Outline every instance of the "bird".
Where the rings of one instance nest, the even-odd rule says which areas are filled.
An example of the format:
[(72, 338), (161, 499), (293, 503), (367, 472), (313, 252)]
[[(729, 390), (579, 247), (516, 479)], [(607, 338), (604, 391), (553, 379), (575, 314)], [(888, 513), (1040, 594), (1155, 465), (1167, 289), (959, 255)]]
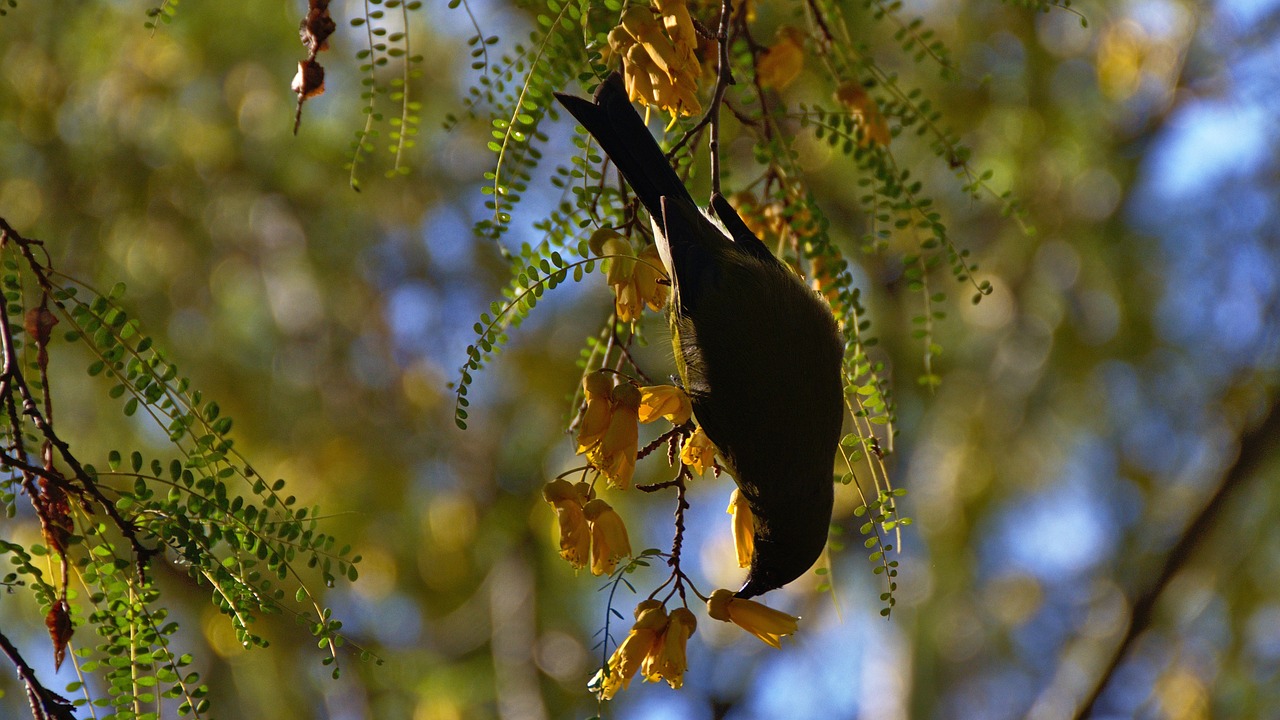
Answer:
[(701, 211), (629, 100), (621, 75), (615, 72), (601, 83), (592, 100), (557, 92), (555, 98), (598, 142), (649, 213), (658, 251), (672, 285), (669, 319), (678, 370), (698, 423), (717, 448), (722, 464), (733, 478), (754, 515), (754, 549), (744, 584), (734, 597), (751, 598), (784, 586), (808, 571), (821, 555), (827, 541), (834, 499), (834, 461), (843, 422), (842, 364), (845, 344), (830, 306), (758, 238), (721, 194), (712, 192), (707, 213)]

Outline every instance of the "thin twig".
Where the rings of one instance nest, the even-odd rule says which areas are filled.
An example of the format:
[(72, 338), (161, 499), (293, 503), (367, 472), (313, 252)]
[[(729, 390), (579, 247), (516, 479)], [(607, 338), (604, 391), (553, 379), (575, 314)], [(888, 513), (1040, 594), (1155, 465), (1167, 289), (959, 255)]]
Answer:
[(735, 84), (729, 65), (729, 30), (733, 7), (732, 0), (723, 0), (715, 38), (718, 46), (717, 79), (712, 101), (709, 108), (697, 124), (684, 134), (667, 155), (672, 156), (693, 138), (699, 135), (703, 128), (710, 124), (711, 130), (710, 150), (711, 160), (712, 192), (720, 193), (719, 137), (719, 109), (729, 85)]

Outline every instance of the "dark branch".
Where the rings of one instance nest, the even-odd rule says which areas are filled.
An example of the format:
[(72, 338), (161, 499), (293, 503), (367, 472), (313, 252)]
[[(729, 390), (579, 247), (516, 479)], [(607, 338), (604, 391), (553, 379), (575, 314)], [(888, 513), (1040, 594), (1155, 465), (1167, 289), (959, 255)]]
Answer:
[(1218, 521), (1230, 495), (1258, 476), (1260, 465), (1280, 447), (1280, 405), (1273, 405), (1267, 417), (1256, 427), (1241, 437), (1238, 456), (1195, 517), (1188, 523), (1167, 555), (1160, 571), (1146, 590), (1133, 601), (1130, 620), (1124, 636), (1113, 651), (1110, 659), (1073, 717), (1078, 720), (1091, 716), (1098, 700), (1133, 645), (1152, 623), (1155, 605), (1172, 579), (1185, 564)]
[(34, 720), (75, 720), (72, 703), (60, 695), (44, 687), (39, 681), (34, 671), (7, 637), (0, 631), (0, 648), (14, 666), (19, 677), (26, 689)]

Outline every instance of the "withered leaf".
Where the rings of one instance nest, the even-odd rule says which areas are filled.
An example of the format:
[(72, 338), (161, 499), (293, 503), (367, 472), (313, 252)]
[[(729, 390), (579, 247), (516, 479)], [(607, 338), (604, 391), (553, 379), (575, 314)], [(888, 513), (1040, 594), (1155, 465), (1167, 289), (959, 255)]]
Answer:
[(300, 38), (302, 43), (308, 50), (313, 58), (317, 53), (328, 49), (327, 39), (336, 29), (336, 23), (330, 16), (328, 10), (329, 0), (311, 0), (309, 10), (300, 25)]
[(36, 340), (39, 345), (45, 345), (49, 340), (52, 329), (60, 320), (45, 306), (38, 306), (29, 310), (26, 314), (24, 322), (24, 328), (27, 334)]
[(52, 640), (55, 654), (55, 671), (57, 671), (65, 658), (67, 645), (73, 634), (73, 630), (69, 607), (65, 599), (60, 599), (52, 607), (44, 619)]
[(301, 101), (323, 94), (324, 90), (324, 69), (319, 63), (312, 59), (299, 62), (299, 67), (291, 86), (293, 91), (298, 94)]

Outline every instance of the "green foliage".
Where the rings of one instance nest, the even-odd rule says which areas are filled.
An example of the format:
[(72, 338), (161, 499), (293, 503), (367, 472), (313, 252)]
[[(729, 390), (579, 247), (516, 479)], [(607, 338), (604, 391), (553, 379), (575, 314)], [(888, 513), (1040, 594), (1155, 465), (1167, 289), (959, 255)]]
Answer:
[(163, 0), (160, 4), (147, 10), (146, 15), (148, 19), (143, 25), (154, 33), (160, 24), (171, 24), (175, 16), (180, 0)]
[[(69, 616), (66, 635), (52, 638), (59, 656), (75, 628), (93, 628), (98, 644), (79, 643), (71, 657), (81, 675), (98, 674), (107, 696), (93, 698), (85, 682), (72, 683), (68, 690), (81, 696), (75, 703), (117, 708), (113, 717), (157, 717), (163, 700), (177, 701), (179, 714), (203, 717), (207, 711), (206, 688), (188, 667), (193, 659), (172, 647), (177, 627), (151, 578), (149, 565), (156, 556), (177, 563), (192, 580), (211, 589), (213, 603), (232, 622), (238, 642), (246, 647), (267, 645), (252, 625), (261, 613), (290, 613), (307, 623), (337, 677), (341, 626), (310, 587), (317, 577), (328, 588), (342, 579), (356, 581), (360, 557), (321, 529), (318, 507), (298, 507), (297, 497), (285, 493), (285, 480), (265, 481), (236, 449), (230, 434), (233, 424), (215, 401), (205, 399), (120, 304), (125, 288), (121, 282), (102, 295), (57, 273), (36, 259), (34, 243), (5, 228), (3, 271), (4, 307), (11, 317), (25, 314), (25, 323), (10, 323), (5, 340), (6, 369), (23, 357), (27, 375), (7, 371), (2, 399), (9, 421), (0, 434), (15, 455), (3, 458), (5, 513), (12, 517), (19, 488), (30, 498), (41, 521), (46, 543), (27, 546), (7, 541), (0, 548), (15, 568), (0, 581), (10, 589), (26, 585), (51, 619)], [(62, 340), (82, 343), (91, 358), (86, 372), (98, 380), (126, 418), (147, 417), (166, 432), (174, 456), (166, 462), (137, 451), (109, 451), (104, 470), (80, 461), (52, 424), (52, 398), (46, 373), (53, 336), (37, 320), (56, 317), (66, 327)], [(62, 581), (47, 580), (31, 558), (51, 557), (63, 565)], [(36, 468), (29, 447), (44, 446), (43, 470)]]
[(1047, 13), (1055, 9), (1064, 10), (1076, 15), (1079, 19), (1081, 27), (1088, 27), (1088, 18), (1072, 7), (1072, 0), (1002, 0), (1005, 2), (1013, 5), (1030, 9), (1040, 12)]
[[(410, 12), (421, 9), (421, 0), (369, 0), (365, 5), (365, 15), (350, 20), (351, 27), (365, 30), (367, 46), (356, 53), (363, 74), (361, 98), (364, 102), (362, 113), (366, 119), (364, 127), (356, 132), (351, 146), (352, 156), (346, 167), (350, 171), (349, 184), (355, 191), (360, 189), (358, 170), (365, 157), (375, 151), (380, 133), (377, 126), (385, 121), (389, 127), (387, 150), (393, 157), (393, 165), (386, 173), (387, 177), (407, 175), (411, 170), (404, 152), (415, 146), (421, 118), (422, 102), (411, 99), (411, 81), (422, 76), (423, 55), (411, 52)], [(390, 117), (380, 110), (379, 98), (384, 97), (395, 105), (399, 112)], [(399, 75), (388, 79), (383, 76), (392, 60), (398, 64)], [(397, 11), (398, 29), (388, 28), (387, 10)]]
[(527, 45), (517, 43), (511, 54), (503, 55), (500, 68), (492, 75), (482, 75), (472, 93), (471, 102), (477, 106), (481, 101), (491, 109), (491, 138), (486, 145), (496, 156), (494, 168), (484, 174), (487, 183), (481, 190), (488, 198), (484, 205), (492, 214), (476, 224), (476, 235), (497, 241), (510, 226), (513, 209), (520, 201), (542, 156), (535, 143), (546, 142), (547, 136), (538, 129), (553, 103), (552, 93), (565, 87), (570, 76), (567, 70), (572, 60), (582, 54), (578, 29), (582, 21), (582, 10), (576, 3), (547, 0), (546, 13), (535, 16), (538, 26), (531, 34)]
[(866, 518), (858, 530), (865, 538), (863, 545), (869, 551), (868, 560), (875, 565), (873, 572), (877, 575), (884, 575), (887, 589), (878, 598), (885, 604), (880, 611), (881, 616), (889, 618), (896, 603), (897, 580), (899, 561), (889, 559), (888, 554), (895, 548), (894, 544), (886, 541), (889, 532), (900, 535), (900, 528), (912, 524), (911, 518), (899, 516), (896, 507), (896, 498), (904, 496), (907, 492), (902, 488), (880, 493), (878, 498), (855, 509), (855, 517)]
[(517, 327), (532, 310), (545, 291), (553, 289), (566, 280), (570, 273), (577, 279), (594, 267), (595, 261), (589, 258), (567, 264), (558, 251), (542, 257), (526, 244), (521, 254), (523, 269), (517, 273), (504, 293), (507, 298), (506, 303), (492, 302), (488, 313), (483, 313), (473, 327), (478, 340), (467, 348), (468, 359), (460, 370), (460, 377), (456, 385), (454, 419), (461, 430), (467, 427), (469, 401), (467, 397), (475, 372), (479, 371), (508, 340), (506, 328)]

